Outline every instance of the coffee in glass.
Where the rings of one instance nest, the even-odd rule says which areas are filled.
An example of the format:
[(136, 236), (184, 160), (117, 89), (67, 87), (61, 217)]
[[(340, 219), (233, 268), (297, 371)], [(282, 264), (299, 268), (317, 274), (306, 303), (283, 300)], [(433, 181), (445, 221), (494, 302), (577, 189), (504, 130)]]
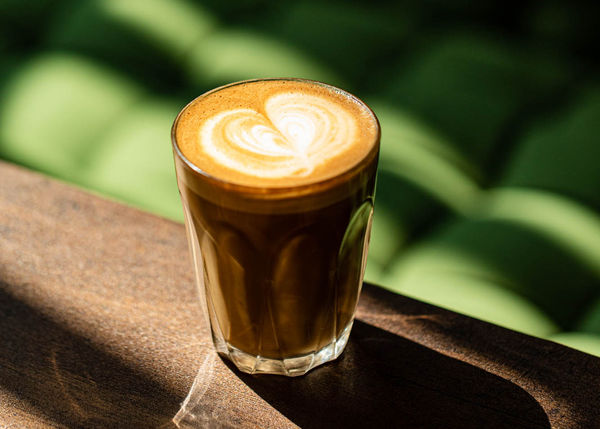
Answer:
[(173, 124), (172, 137), (177, 176), (201, 300), (208, 316), (216, 349), (244, 372), (302, 375), (312, 368), (338, 357), (347, 343), (363, 278), (371, 224), (380, 132), (377, 118), (364, 103), (345, 91), (322, 83), (299, 79), (263, 79), (236, 83), (215, 89), (195, 99), (182, 110)]

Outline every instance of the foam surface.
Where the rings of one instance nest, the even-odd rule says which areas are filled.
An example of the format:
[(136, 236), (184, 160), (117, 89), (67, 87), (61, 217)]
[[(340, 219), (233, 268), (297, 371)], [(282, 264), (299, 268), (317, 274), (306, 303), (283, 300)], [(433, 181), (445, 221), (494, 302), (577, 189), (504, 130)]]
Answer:
[(353, 167), (370, 152), (377, 140), (377, 122), (369, 109), (349, 95), (333, 88), (311, 82), (282, 80), (248, 82), (223, 88), (194, 100), (183, 112), (176, 126), (177, 143), (184, 156), (206, 173), (226, 181), (253, 186), (289, 186), (312, 183), (335, 176)]

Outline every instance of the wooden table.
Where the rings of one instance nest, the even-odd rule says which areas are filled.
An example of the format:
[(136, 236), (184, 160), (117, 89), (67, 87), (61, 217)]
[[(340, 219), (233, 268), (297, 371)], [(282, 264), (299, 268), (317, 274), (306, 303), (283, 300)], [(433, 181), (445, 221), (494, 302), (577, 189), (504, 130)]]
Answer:
[(183, 226), (96, 196), (17, 167), (0, 162), (0, 427), (80, 427), (125, 428), (175, 427), (173, 420), (195, 379), (194, 392), (185, 409), (195, 409), (196, 427), (364, 427), (513, 428), (517, 427), (600, 428), (600, 359), (542, 339), (537, 339), (394, 294), (365, 284), (350, 342), (341, 359), (293, 380), (276, 376), (251, 376), (239, 373), (213, 353), (205, 318), (200, 314)]

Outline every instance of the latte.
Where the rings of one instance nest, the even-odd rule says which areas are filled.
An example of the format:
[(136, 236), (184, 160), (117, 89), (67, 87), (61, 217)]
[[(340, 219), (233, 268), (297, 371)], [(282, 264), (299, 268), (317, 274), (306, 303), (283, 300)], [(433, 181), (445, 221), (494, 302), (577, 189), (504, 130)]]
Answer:
[(351, 328), (364, 272), (373, 208), (375, 178), (379, 149), (379, 130), (377, 120), (368, 107), (348, 93), (321, 83), (290, 79), (245, 81), (216, 89), (192, 101), (176, 118), (172, 134), (177, 176), (200, 295), (209, 318), (216, 350), (245, 372), (301, 375), (315, 366), (336, 358), (343, 350)]
[(219, 179), (241, 185), (267, 187), (286, 187), (315, 183), (338, 175), (356, 165), (372, 150), (378, 130), (377, 122), (371, 111), (361, 102), (349, 94), (327, 86), (305, 81), (291, 80), (265, 80), (241, 83), (216, 90), (198, 98), (188, 105), (180, 117), (175, 130), (178, 147), (187, 159), (205, 173)]

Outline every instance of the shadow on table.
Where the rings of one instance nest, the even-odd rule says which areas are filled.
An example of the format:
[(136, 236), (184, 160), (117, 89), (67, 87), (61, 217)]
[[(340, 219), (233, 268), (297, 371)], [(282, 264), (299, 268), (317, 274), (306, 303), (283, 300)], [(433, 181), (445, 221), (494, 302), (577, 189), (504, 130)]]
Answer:
[(360, 321), (356, 321), (347, 348), (339, 360), (314, 370), (303, 377), (291, 379), (278, 376), (253, 376), (234, 371), (240, 378), (259, 395), (301, 428), (355, 427), (412, 427), (479, 428), (550, 427), (549, 419), (537, 401), (524, 390), (512, 383), (471, 365), (446, 356), (396, 335)]
[[(42, 420), (69, 427), (103, 428), (170, 427), (170, 417), (177, 411), (180, 398), (168, 391), (135, 368), (102, 350), (87, 339), (54, 322), (29, 305), (6, 292), (4, 285), (0, 279), (0, 388), (13, 394), (17, 399), (26, 403), (25, 409), (39, 418), (32, 418), (31, 425)], [(0, 416), (6, 410), (0, 402)]]

